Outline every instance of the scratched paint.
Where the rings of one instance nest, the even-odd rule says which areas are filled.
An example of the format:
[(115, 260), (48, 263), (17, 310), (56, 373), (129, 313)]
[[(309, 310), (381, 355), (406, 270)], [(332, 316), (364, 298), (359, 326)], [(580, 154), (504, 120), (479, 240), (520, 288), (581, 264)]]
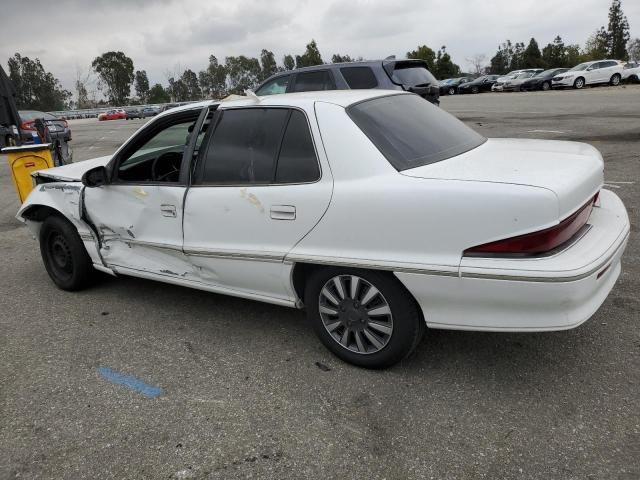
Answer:
[(106, 367), (99, 367), (98, 371), (102, 377), (112, 383), (125, 386), (131, 390), (146, 396), (149, 397), (157, 397), (162, 394), (162, 389), (160, 387), (148, 384), (141, 380), (133, 376), (114, 371)]

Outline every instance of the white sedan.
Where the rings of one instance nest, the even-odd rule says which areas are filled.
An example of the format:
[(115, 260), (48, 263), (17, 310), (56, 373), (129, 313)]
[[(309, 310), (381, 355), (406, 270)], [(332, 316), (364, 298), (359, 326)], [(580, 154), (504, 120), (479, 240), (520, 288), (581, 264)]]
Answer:
[(604, 301), (618, 277), (630, 227), (626, 210), (617, 195), (603, 188), (603, 158), (594, 147), (581, 143), (536, 140), (486, 139), (449, 114), (413, 94), (376, 90), (351, 90), (277, 95), (189, 105), (163, 113), (134, 134), (114, 155), (34, 173), (37, 185), (17, 214), (39, 238), (44, 264), (53, 282), (62, 289), (75, 290), (89, 286), (95, 271), (140, 277), (307, 310), (308, 318), (322, 342), (337, 356), (356, 365), (374, 368), (388, 367), (407, 356), (418, 343), (425, 328), (528, 332), (571, 329), (590, 318)]

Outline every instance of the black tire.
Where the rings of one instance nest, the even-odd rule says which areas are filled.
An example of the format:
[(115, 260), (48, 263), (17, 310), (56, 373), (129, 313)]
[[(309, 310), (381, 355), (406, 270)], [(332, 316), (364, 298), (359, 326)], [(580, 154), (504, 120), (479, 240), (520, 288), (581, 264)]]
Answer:
[(551, 88), (551, 86), (549, 82), (546, 81), (542, 83), (541, 90), (546, 91), (550, 90)]
[(51, 279), (60, 289), (72, 291), (83, 289), (91, 285), (95, 275), (91, 260), (76, 229), (69, 221), (58, 215), (53, 215), (46, 218), (41, 227), (39, 236), (41, 255), (46, 269)]
[(474, 95), (475, 94), (479, 93), (479, 88), (477, 86), (473, 86), (471, 91)]
[[(418, 304), (397, 278), (390, 273), (356, 269), (336, 268), (330, 267), (315, 271), (306, 282), (304, 297), (308, 320), (322, 343), (340, 359), (357, 366), (373, 369), (381, 369), (391, 367), (411, 354), (420, 341), (427, 327)], [(367, 303), (383, 300), (389, 306), (392, 330), (383, 347), (377, 350), (371, 345), (375, 352), (360, 353), (344, 346), (328, 330), (320, 312), (321, 301), (320, 297), (324, 287), (337, 276), (356, 276), (361, 280), (360, 296), (366, 296), (369, 287), (362, 285), (368, 283), (379, 291), (380, 297), (375, 296)], [(342, 325), (335, 330), (337, 335), (341, 335), (347, 327)], [(347, 334), (352, 340), (353, 348), (360, 349), (355, 346), (355, 334)], [(344, 297), (343, 301), (352, 300)]]
[(610, 80), (609, 83), (611, 86), (618, 86), (621, 82), (621, 75), (616, 73), (616, 74), (613, 75)]
[(450, 95), (454, 95), (456, 92), (455, 88), (451, 87), (450, 89), (449, 87), (448, 94)]
[(576, 89), (581, 89), (584, 87), (585, 83), (585, 79), (582, 77), (578, 77), (574, 82), (573, 87)]

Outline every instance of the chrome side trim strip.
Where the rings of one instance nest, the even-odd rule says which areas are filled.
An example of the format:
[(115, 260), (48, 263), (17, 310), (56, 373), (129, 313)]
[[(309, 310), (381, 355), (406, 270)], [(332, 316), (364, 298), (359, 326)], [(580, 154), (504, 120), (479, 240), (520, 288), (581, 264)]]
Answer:
[(115, 240), (120, 241), (126, 244), (150, 247), (159, 249), (163, 249), (175, 251), (182, 252), (182, 247), (178, 245), (175, 245), (159, 243), (143, 241), (131, 238), (116, 237), (114, 238), (108, 238), (104, 241), (110, 241)]
[(184, 250), (185, 255), (190, 256), (212, 258), (229, 259), (251, 261), (259, 261), (266, 262), (283, 263), (285, 255), (273, 252), (268, 252), (264, 253), (260, 252), (254, 252), (220, 251), (201, 249), (192, 249), (188, 250)]
[(594, 267), (583, 273), (571, 276), (562, 277), (558, 276), (552, 277), (526, 276), (508, 275), (504, 275), (485, 273), (476, 273), (468, 272), (466, 273), (461, 270), (461, 278), (470, 278), (492, 280), (502, 280), (526, 282), (561, 283), (574, 282), (592, 276), (603, 268), (607, 267), (617, 254), (618, 255), (625, 246), (630, 234), (628, 229), (622, 240), (617, 245), (610, 254), (606, 256), (604, 260), (600, 262)]
[(420, 267), (404, 266), (396, 264), (391, 264), (377, 263), (373, 260), (369, 261), (355, 261), (344, 259), (336, 259), (324, 257), (306, 257), (298, 255), (287, 256), (287, 260), (303, 263), (309, 263), (344, 267), (381, 270), (390, 271), (401, 273), (411, 273), (427, 275), (458, 277), (458, 272), (457, 267), (451, 267), (457, 270), (442, 270)]

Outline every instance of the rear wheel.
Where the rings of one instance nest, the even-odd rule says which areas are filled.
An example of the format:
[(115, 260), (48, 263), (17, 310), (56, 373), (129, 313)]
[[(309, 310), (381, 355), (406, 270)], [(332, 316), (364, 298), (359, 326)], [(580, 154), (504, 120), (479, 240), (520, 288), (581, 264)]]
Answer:
[(40, 245), (41, 255), (46, 269), (50, 277), (57, 286), (64, 290), (79, 290), (90, 285), (95, 273), (91, 260), (74, 226), (61, 216), (53, 215), (45, 219), (40, 230)]
[(425, 325), (418, 305), (400, 282), (392, 274), (356, 269), (327, 268), (315, 272), (309, 279), (305, 289), (305, 302), (308, 317), (316, 333), (324, 345), (337, 356), (345, 361), (361, 367), (378, 369), (389, 367), (402, 360), (413, 351), (424, 333)]
[(581, 89), (584, 87), (585, 83), (585, 82), (584, 78), (580, 77), (579, 77), (574, 81), (574, 85), (573, 85), (575, 89)]
[(547, 91), (551, 89), (550, 83), (546, 81), (542, 83), (542, 89), (543, 91)]
[(620, 84), (621, 76), (618, 74), (614, 74), (611, 78), (609, 83), (613, 86), (616, 86)]

